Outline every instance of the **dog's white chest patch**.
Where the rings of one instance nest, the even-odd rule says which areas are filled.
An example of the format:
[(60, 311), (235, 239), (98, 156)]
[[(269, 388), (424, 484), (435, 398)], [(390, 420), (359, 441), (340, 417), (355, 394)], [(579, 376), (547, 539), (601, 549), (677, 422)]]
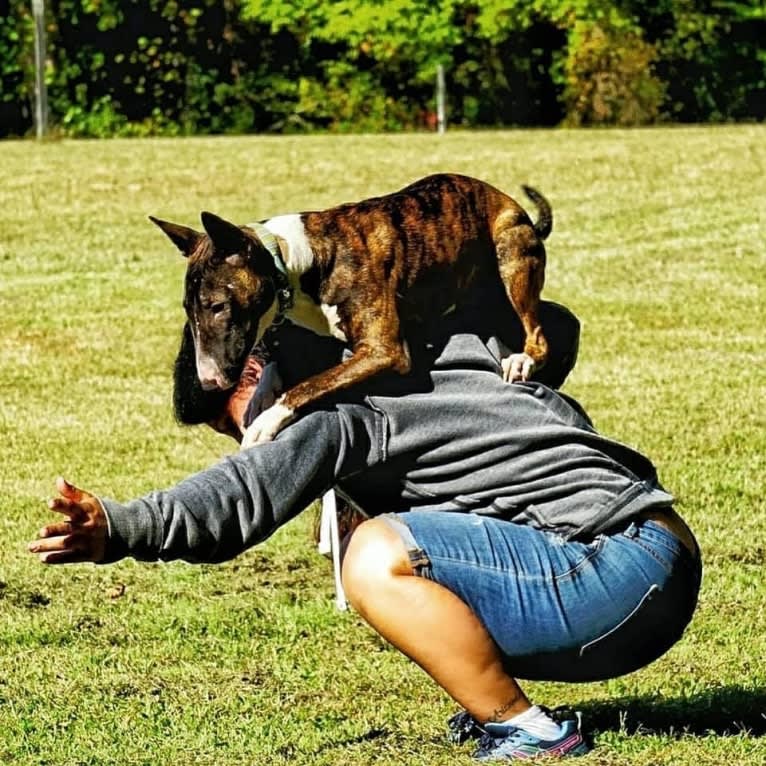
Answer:
[(269, 219), (263, 225), (275, 235), (283, 239), (287, 245), (287, 252), (284, 256), (286, 268), (289, 274), (301, 275), (310, 269), (314, 262), (314, 256), (308, 241), (303, 223), (299, 214), (286, 214)]
[(296, 285), (294, 285), (294, 305), (287, 313), (288, 318), (294, 323), (321, 335), (331, 335), (341, 340), (346, 341), (345, 335), (339, 327), (339, 318), (336, 306), (324, 304), (318, 305)]
[(293, 305), (287, 313), (288, 318), (295, 323), (321, 335), (331, 335), (346, 342), (345, 334), (339, 329), (339, 317), (336, 307), (325, 304), (317, 305), (300, 287), (300, 275), (308, 271), (314, 265), (314, 258), (300, 214), (286, 214), (269, 219), (263, 225), (287, 244), (287, 250), (284, 259), (290, 283), (293, 289)]

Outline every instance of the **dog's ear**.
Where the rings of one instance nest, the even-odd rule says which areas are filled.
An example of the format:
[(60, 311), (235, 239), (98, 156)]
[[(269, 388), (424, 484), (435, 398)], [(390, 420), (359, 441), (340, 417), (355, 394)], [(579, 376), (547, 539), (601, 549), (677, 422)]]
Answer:
[(225, 220), (210, 212), (201, 212), (201, 218), (203, 225), (217, 252), (226, 256), (247, 252), (248, 239), (246, 235), (238, 226)]
[(159, 227), (171, 240), (181, 252), (186, 257), (190, 256), (194, 251), (204, 235), (188, 227), (161, 220), (149, 215), (149, 219)]

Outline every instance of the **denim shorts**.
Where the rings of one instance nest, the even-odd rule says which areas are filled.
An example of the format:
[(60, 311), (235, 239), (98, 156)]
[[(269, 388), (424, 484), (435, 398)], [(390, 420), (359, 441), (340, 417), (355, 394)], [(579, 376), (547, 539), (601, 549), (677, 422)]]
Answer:
[(701, 576), (701, 563), (672, 533), (653, 521), (636, 521), (619, 531), (601, 535), (588, 542), (569, 541), (558, 534), (486, 516), (432, 511), (418, 511), (384, 516), (405, 542), (415, 573), (445, 586), (470, 606), (498, 646), (511, 676), (527, 679), (575, 682), (608, 679), (636, 670), (664, 654), (681, 636), (695, 609)]

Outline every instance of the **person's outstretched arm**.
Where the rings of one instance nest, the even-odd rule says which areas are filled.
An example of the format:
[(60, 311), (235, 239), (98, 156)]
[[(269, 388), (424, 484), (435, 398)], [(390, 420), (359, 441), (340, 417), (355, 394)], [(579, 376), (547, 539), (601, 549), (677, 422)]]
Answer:
[(384, 425), (381, 415), (363, 406), (347, 406), (339, 410), (314, 412), (295, 423), (273, 442), (235, 454), (165, 490), (154, 492), (124, 504), (94, 495), (60, 481), (57, 487), (61, 496), (52, 501), (50, 507), (68, 517), (42, 529), (29, 549), (47, 563), (86, 561), (112, 562), (127, 556), (146, 561), (181, 559), (196, 562), (218, 562), (227, 560), (270, 536), (274, 531), (303, 510), (339, 480), (379, 461)]

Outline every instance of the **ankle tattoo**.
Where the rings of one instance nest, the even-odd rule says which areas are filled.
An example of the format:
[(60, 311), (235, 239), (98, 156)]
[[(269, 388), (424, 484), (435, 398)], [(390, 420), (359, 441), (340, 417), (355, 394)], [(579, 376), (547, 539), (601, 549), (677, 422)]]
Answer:
[(495, 709), (487, 722), (494, 723), (501, 722), (507, 718), (506, 713), (516, 705), (521, 700), (521, 695), (516, 694), (508, 700), (501, 706)]

